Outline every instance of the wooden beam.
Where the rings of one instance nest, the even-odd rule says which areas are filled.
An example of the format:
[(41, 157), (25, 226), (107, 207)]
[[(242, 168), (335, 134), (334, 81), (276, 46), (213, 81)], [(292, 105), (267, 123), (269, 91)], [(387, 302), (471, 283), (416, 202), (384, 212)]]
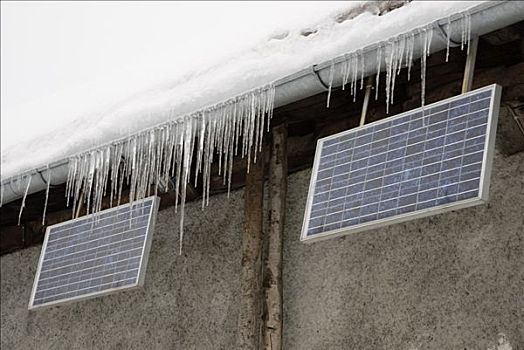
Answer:
[(240, 309), (238, 323), (238, 336), (237, 343), (239, 349), (252, 350), (257, 350), (260, 342), (261, 320), (262, 300), (262, 250), (263, 210), (264, 184), (264, 155), (261, 155), (258, 159), (257, 163), (252, 165), (249, 172), (246, 177), (244, 193), (244, 221), (242, 243), (241, 277), (240, 286), (241, 290), (240, 297)]
[(265, 310), (264, 325), (262, 329), (263, 333), (264, 349), (269, 350), (282, 350), (282, 299), (282, 241), (284, 229), (286, 208), (287, 186), (287, 124), (280, 124), (272, 129), (272, 140), (270, 157), (269, 162), (268, 188), (269, 192), (269, 218), (267, 252), (264, 267), (264, 284)]

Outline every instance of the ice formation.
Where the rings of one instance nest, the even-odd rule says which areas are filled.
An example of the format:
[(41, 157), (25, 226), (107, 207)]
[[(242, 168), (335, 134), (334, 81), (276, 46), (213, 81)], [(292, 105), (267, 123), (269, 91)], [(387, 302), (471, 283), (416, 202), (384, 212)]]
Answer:
[[(202, 207), (208, 204), (210, 190), (211, 168), (215, 154), (218, 154), (219, 171), (230, 189), (233, 164), (233, 157), (238, 154), (248, 158), (248, 172), (252, 156), (255, 163), (257, 153), (261, 150), (264, 130), (272, 116), (275, 87), (271, 84), (262, 88), (255, 90), (205, 109), (176, 119), (143, 131), (130, 137), (77, 155), (69, 159), (69, 171), (66, 184), (66, 196), (72, 199), (72, 210), (74, 214), (79, 206), (85, 206), (87, 214), (99, 212), (102, 207), (102, 199), (108, 194), (111, 205), (120, 203), (124, 183), (129, 186), (129, 201), (132, 202), (156, 193), (170, 181), (174, 181), (176, 196), (175, 211), (180, 204), (180, 250), (182, 245), (186, 191), (191, 176), (197, 181), (198, 175), (202, 173), (203, 185)], [(191, 174), (194, 159), (196, 157), (195, 172)]]
[(18, 221), (18, 225), (20, 225), (21, 218), (23, 211), (23, 210), (25, 207), (26, 198), (28, 193), (29, 188), (31, 184), (32, 177), (31, 176), (27, 176), (27, 183), (20, 209), (19, 214)]
[[(174, 190), (177, 195), (175, 210), (180, 206), (180, 252), (182, 246), (186, 190), (192, 176), (196, 187), (199, 174), (202, 174), (202, 209), (208, 204), (211, 179), (211, 166), (217, 155), (219, 172), (230, 190), (234, 156), (247, 157), (248, 171), (252, 160), (256, 162), (257, 153), (261, 150), (264, 130), (269, 124), (273, 112), (275, 92), (275, 82), (190, 114), (173, 119), (125, 138), (70, 157), (68, 161), (69, 169), (66, 184), (67, 205), (71, 205), (73, 214), (83, 205), (88, 213), (96, 213), (102, 209), (102, 200), (107, 194), (111, 206), (120, 204), (124, 184), (129, 187), (129, 202), (135, 201), (156, 193), (162, 188), (167, 190), (169, 181), (174, 182)], [(421, 49), (421, 104), (425, 103), (426, 60), (430, 53), (434, 22), (376, 44), (376, 100), (378, 96), (380, 74), (384, 61), (386, 74), (386, 112), (393, 103), (396, 76), (400, 74), (402, 68), (406, 67), (409, 81), (415, 48)], [(329, 68), (329, 82), (326, 106), (329, 107), (331, 93), (336, 74), (343, 91), (349, 84), (349, 91), (355, 102), (357, 91), (364, 87), (366, 47), (343, 55), (339, 71), (335, 69), (335, 60), (331, 60)], [(471, 33), (471, 16), (466, 12), (460, 18), (461, 49), (469, 48)], [(31, 175), (19, 176), (10, 185), (16, 184), (20, 193), (22, 183), (26, 185), (19, 215), (20, 221), (31, 182)], [(44, 225), (51, 180), (51, 173), (48, 165), (46, 195), (42, 221)], [(451, 20), (448, 16), (446, 59), (448, 58), (451, 33)], [(4, 186), (0, 188), (0, 207), (3, 201)], [(193, 168), (194, 157), (197, 162)]]
[[(411, 71), (415, 47), (420, 48), (421, 70), (421, 105), (425, 106), (425, 94), (427, 63), (427, 59), (430, 55), (434, 29), (437, 23), (431, 23), (376, 44), (375, 93), (375, 99), (378, 99), (380, 77), (383, 61), (385, 65), (386, 80), (385, 84), (386, 104), (386, 113), (389, 113), (389, 106), (394, 103), (394, 93), (396, 77), (400, 74), (402, 68), (407, 68), (407, 78), (411, 80)], [(363, 88), (363, 81), (365, 73), (364, 49), (359, 49), (343, 56), (341, 67), (338, 72), (342, 91), (349, 83), (351, 96), (355, 102), (357, 90)], [(467, 54), (469, 54), (471, 35), (471, 16), (467, 11), (462, 13), (459, 22), (461, 41), (461, 50), (467, 49)], [(446, 45), (446, 63), (449, 58), (450, 39), (452, 35), (451, 15), (447, 18)], [(329, 108), (331, 92), (334, 79), (333, 74), (337, 71), (334, 67), (334, 62), (332, 59), (330, 67), (328, 95), (326, 104)], [(360, 84), (357, 83), (360, 78)]]

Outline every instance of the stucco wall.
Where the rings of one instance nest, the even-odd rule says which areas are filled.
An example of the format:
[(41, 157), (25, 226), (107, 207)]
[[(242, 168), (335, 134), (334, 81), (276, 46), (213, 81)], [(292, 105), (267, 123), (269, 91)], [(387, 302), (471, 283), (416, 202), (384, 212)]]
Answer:
[[(524, 152), (507, 158), (496, 156), (492, 178), (491, 197), (489, 204), (308, 245), (298, 242), (310, 172), (304, 171), (290, 176), (287, 220), (284, 245), (284, 349), (486, 349), (493, 344), (499, 332), (504, 332), (515, 349), (524, 349), (524, 300)], [(1, 349), (234, 349), (237, 322), (243, 191), (236, 191), (228, 201), (224, 194), (211, 198), (210, 207), (201, 212), (199, 203), (190, 203), (187, 212), (184, 256), (177, 256), (177, 230), (172, 208), (159, 213), (144, 289), (31, 312), (26, 309), (41, 247), (35, 247), (1, 257)]]

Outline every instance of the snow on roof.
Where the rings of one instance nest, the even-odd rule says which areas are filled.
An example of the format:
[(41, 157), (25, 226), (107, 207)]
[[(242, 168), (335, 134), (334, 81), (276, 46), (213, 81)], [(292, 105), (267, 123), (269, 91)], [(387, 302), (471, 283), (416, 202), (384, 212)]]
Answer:
[[(127, 136), (164, 121), (182, 116), (253, 89), (266, 85), (310, 66), (424, 25), (436, 20), (478, 5), (481, 1), (436, 2), (430, 1), (413, 1), (394, 11), (378, 16), (378, 2), (335, 3), (331, 14), (298, 26), (274, 30), (262, 41), (234, 56), (214, 62), (210, 61), (206, 66), (198, 65), (183, 72), (173, 73), (172, 67), (166, 70), (166, 74), (156, 74), (154, 78), (133, 74), (128, 69), (123, 74), (92, 82), (79, 88), (71, 88), (46, 99), (25, 105), (18, 110), (3, 112), (2, 120), (14, 120), (21, 116), (45, 119), (61, 120), (61, 124), (48, 127), (44, 133), (30, 135), (24, 141), (2, 146), (2, 180), (62, 159), (104, 143)], [(24, 125), (18, 125), (17, 130), (3, 130), (2, 133), (23, 133)], [(134, 70), (139, 73), (142, 68), (138, 65)]]

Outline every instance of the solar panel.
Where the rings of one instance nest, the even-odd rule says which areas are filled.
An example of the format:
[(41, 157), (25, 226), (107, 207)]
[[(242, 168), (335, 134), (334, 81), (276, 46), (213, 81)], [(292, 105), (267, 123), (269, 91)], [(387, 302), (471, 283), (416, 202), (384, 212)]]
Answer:
[(301, 241), (310, 241), (364, 230), (482, 203), (488, 200), (489, 182), (501, 89), (497, 84), (483, 88), (325, 138), (318, 140), (301, 237)]
[(108, 294), (123, 289), (129, 289), (143, 285), (146, 268), (159, 201), (159, 197), (153, 196), (148, 198), (48, 227), (42, 249), (29, 305), (30, 309)]

